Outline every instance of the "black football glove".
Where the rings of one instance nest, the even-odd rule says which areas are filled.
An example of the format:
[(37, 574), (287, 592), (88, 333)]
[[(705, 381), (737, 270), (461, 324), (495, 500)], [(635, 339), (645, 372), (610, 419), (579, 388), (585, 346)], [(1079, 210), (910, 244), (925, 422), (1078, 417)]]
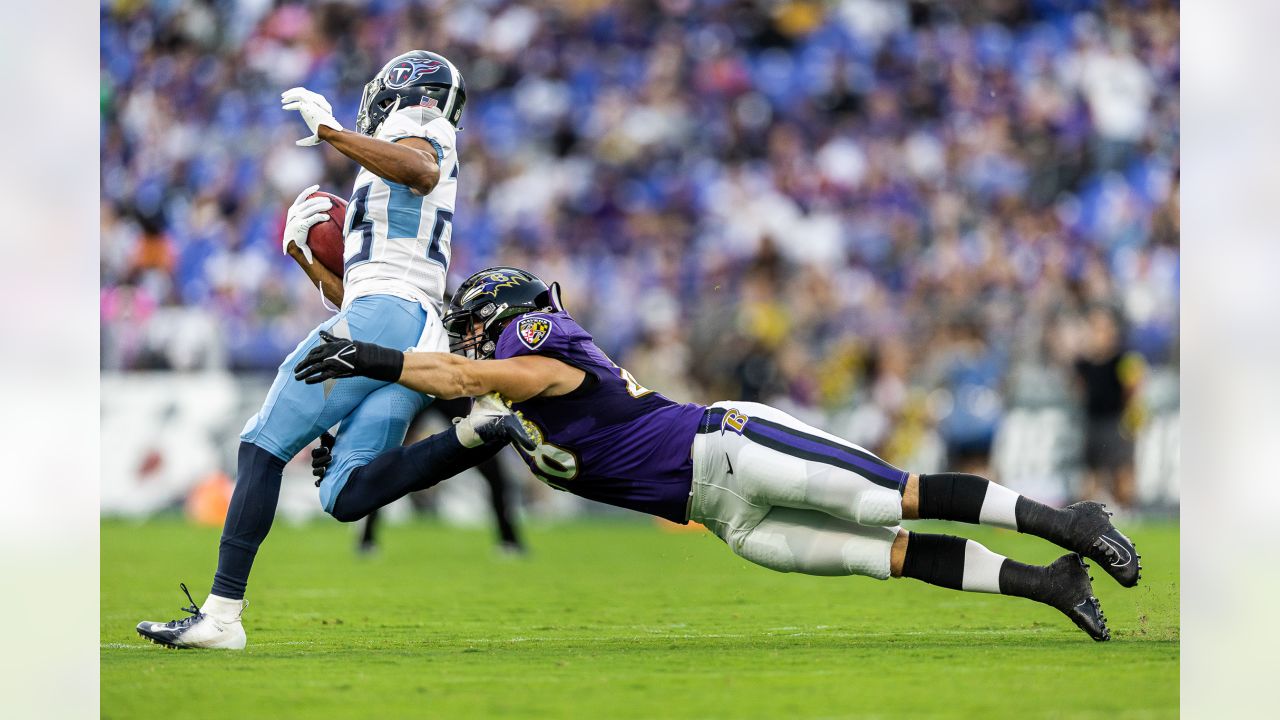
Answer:
[(311, 385), (332, 379), (359, 376), (390, 382), (398, 381), (403, 368), (404, 357), (402, 352), (374, 344), (336, 337), (326, 331), (320, 331), (322, 342), (311, 350), (294, 368), (295, 379)]
[(312, 461), (312, 473), (316, 478), (314, 486), (319, 487), (332, 460), (332, 449), (337, 439), (327, 431), (320, 436), (320, 445), (311, 451)]

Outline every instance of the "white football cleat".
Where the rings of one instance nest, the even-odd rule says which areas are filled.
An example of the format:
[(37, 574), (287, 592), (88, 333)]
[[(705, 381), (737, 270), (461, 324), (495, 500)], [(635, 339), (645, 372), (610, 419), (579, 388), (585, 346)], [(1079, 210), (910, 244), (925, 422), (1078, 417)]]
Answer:
[(144, 621), (136, 625), (138, 634), (154, 643), (173, 649), (197, 648), (243, 650), (246, 645), (246, 635), (240, 619), (248, 601), (242, 600), (233, 600), (210, 595), (203, 609), (195, 604), (183, 582), (179, 584), (192, 606), (181, 608), (192, 615), (182, 620), (172, 620), (164, 623)]

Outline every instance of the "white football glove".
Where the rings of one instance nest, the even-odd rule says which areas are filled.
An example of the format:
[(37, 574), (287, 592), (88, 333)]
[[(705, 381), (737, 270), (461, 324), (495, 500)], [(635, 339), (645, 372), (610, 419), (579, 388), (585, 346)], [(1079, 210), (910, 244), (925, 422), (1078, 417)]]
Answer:
[(332, 206), (332, 202), (328, 197), (307, 198), (310, 194), (318, 190), (319, 185), (312, 185), (301, 192), (289, 209), (282, 240), (283, 251), (287, 255), (290, 243), (296, 244), (303, 253), (309, 264), (313, 259), (313, 254), (308, 244), (308, 234), (311, 227), (330, 218), (327, 212)]
[(296, 141), (297, 146), (313, 146), (319, 143), (318, 128), (323, 125), (340, 132), (344, 129), (334, 117), (330, 103), (321, 95), (301, 87), (295, 87), (282, 93), (282, 110), (298, 110), (313, 135)]

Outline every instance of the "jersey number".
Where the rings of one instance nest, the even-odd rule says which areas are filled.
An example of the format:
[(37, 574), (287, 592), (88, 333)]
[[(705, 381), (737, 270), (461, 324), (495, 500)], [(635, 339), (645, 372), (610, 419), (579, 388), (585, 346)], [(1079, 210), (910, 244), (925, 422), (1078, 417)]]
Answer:
[(535, 473), (542, 480), (553, 487), (563, 490), (565, 489), (557, 484), (556, 480), (572, 480), (577, 477), (579, 471), (577, 458), (571, 451), (555, 445), (544, 443), (537, 446), (529, 456), (538, 469)]
[(430, 244), (427, 251), (427, 259), (447, 269), (448, 262), (440, 248), (440, 241), (446, 228), (453, 222), (453, 212), (437, 209), (431, 236)]
[[(531, 453), (520, 449), (528, 457), (535, 467), (534, 473), (545, 483), (559, 490), (566, 490), (555, 481), (572, 480), (576, 478), (579, 472), (578, 458), (572, 451), (556, 445), (544, 442), (545, 434), (535, 425), (536, 431), (530, 433), (538, 440), (538, 444)], [(531, 423), (526, 420), (526, 427)]]
[[(346, 218), (347, 226), (344, 231), (344, 237), (355, 229), (361, 232), (361, 243), (359, 251), (344, 264), (344, 272), (348, 271), (354, 266), (369, 260), (374, 236), (372, 221), (367, 218), (367, 205), (371, 185), (364, 185), (355, 190), (349, 204)], [(439, 246), (445, 230), (452, 224), (453, 211), (437, 210), (435, 216), (430, 239), (426, 254), (427, 259), (447, 269), (448, 261)]]
[(367, 203), (371, 185), (365, 185), (356, 189), (350, 201), (346, 217), (347, 226), (344, 232), (344, 238), (357, 228), (361, 233), (361, 249), (344, 264), (344, 272), (349, 271), (352, 266), (369, 260), (373, 238), (373, 223), (366, 218)]

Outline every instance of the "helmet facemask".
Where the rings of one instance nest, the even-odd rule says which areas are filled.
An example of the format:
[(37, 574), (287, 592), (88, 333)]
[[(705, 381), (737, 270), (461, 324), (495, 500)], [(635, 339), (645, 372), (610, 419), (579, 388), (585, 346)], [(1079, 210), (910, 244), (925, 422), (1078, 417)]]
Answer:
[(364, 85), (356, 121), (356, 129), (359, 133), (372, 136), (376, 130), (377, 124), (373, 123), (369, 110), (374, 97), (386, 87), (380, 74)]
[(442, 320), (450, 340), (450, 352), (474, 360), (489, 359), (493, 357), (496, 351), (497, 340), (507, 323), (499, 321), (510, 319), (513, 315), (506, 318), (502, 317), (507, 308), (506, 304), (499, 305), (491, 302), (474, 309), (460, 310), (448, 313)]

